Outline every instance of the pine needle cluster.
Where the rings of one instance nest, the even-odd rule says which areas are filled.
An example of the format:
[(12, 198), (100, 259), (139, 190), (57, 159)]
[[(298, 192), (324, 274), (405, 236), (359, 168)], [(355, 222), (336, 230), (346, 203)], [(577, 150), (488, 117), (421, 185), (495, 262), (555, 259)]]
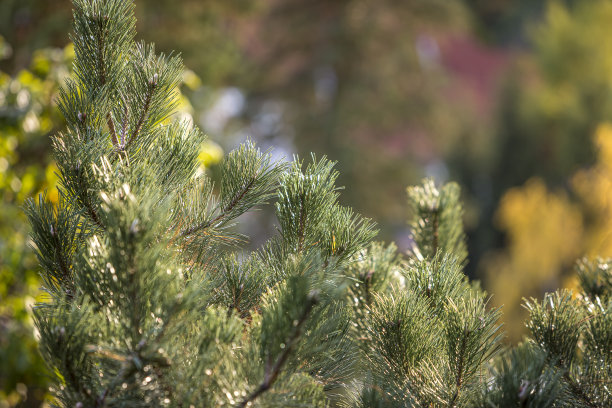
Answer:
[(500, 310), (488, 308), (485, 294), (468, 282), (462, 270), (466, 255), (458, 188), (454, 183), (438, 189), (431, 180), (425, 180), (422, 186), (408, 188), (409, 205), (414, 210), (411, 220), (413, 244), (412, 255), (404, 259), (392, 254), (394, 249), (374, 245), (362, 255), (367, 261), (358, 262), (351, 270), (356, 281), (352, 290), (363, 363), (363, 387), (353, 406), (370, 407), (413, 407), (420, 406), (461, 407), (474, 405), (487, 378), (487, 365), (501, 350), (502, 331), (499, 322)]
[(510, 352), (493, 370), (493, 379), (489, 390), (483, 398), (483, 405), (506, 407), (524, 406), (533, 407), (608, 407), (612, 405), (612, 297), (612, 261), (600, 259), (592, 260), (582, 259), (576, 267), (581, 289), (577, 294), (563, 289), (547, 294), (541, 301), (532, 298), (524, 302), (530, 314), (527, 324), (530, 334), (526, 341)]

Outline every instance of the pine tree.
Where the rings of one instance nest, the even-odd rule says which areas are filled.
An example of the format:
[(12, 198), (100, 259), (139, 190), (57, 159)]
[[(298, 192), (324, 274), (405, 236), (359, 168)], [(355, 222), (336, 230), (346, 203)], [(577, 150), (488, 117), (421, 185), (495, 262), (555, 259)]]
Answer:
[[(121, 0), (74, 0), (75, 75), (62, 89), (58, 104), (67, 122), (67, 129), (53, 139), (60, 180), (59, 203), (55, 208), (42, 197), (27, 204), (26, 211), (32, 226), (32, 241), (41, 266), (46, 299), (35, 308), (35, 318), (40, 337), (40, 348), (55, 377), (55, 405), (70, 407), (150, 406), (324, 406), (350, 381), (356, 356), (349, 332), (349, 309), (340, 294), (345, 286), (340, 272), (375, 233), (372, 222), (339, 205), (333, 163), (324, 158), (306, 164), (297, 158), (291, 165), (273, 162), (270, 155), (247, 142), (224, 158), (218, 187), (198, 171), (197, 155), (204, 136), (190, 124), (178, 122), (170, 116), (176, 104), (175, 88), (182, 72), (180, 58), (155, 54), (154, 47), (134, 41), (135, 27), (132, 2)], [(232, 228), (241, 214), (268, 201), (275, 196), (280, 233), (259, 250), (246, 255), (239, 248), (244, 238)]]
[[(51, 205), (43, 195), (25, 205), (47, 297), (34, 308), (41, 350), (54, 376), (54, 405), (64, 407), (216, 407), (220, 406), (404, 407), (609, 406), (612, 323), (610, 319), (610, 262), (582, 263), (579, 269), (585, 293), (575, 298), (565, 291), (547, 295), (543, 302), (529, 300), (531, 338), (516, 349), (502, 354), (500, 310), (488, 307), (488, 296), (462, 273), (467, 259), (459, 187), (452, 183), (439, 188), (430, 180), (408, 190), (413, 244), (410, 254), (400, 254), (394, 245), (371, 242), (377, 233), (373, 222), (340, 205), (334, 164), (325, 158), (276, 162), (249, 141), (227, 155), (222, 163), (218, 185), (198, 169), (197, 153), (204, 138), (197, 128), (171, 117), (182, 67), (179, 57), (157, 55), (153, 47), (134, 41), (133, 3), (125, 0), (74, 0), (75, 75), (63, 88), (58, 102), (68, 127), (53, 139), (60, 180), (58, 205)], [(248, 237), (235, 232), (241, 215), (273, 200), (279, 232), (258, 249), (247, 254), (240, 246)]]

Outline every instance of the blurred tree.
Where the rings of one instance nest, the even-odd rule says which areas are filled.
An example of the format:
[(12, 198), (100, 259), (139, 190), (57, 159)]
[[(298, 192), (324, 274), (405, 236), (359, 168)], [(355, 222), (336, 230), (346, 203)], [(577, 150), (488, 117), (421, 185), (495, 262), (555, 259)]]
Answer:
[(584, 253), (591, 257), (597, 256), (612, 257), (612, 125), (607, 123), (600, 126), (596, 134), (595, 142), (598, 149), (598, 161), (592, 168), (578, 171), (571, 179), (571, 186), (581, 206), (587, 233), (583, 240)]
[(595, 133), (594, 143), (597, 148), (597, 163), (590, 168), (581, 170), (569, 178), (568, 183), (573, 199), (568, 198), (566, 190), (549, 191), (541, 178), (531, 179), (523, 186), (510, 189), (502, 198), (496, 217), (499, 228), (506, 233), (508, 240), (507, 248), (485, 259), (484, 263), (487, 273), (487, 281), (495, 304), (504, 306), (504, 320), (508, 328), (510, 341), (519, 341), (524, 331), (523, 322), (527, 316), (527, 311), (521, 307), (522, 299), (529, 296), (534, 296), (562, 285), (572, 289), (576, 288), (576, 276), (572, 273), (572, 265), (579, 256), (612, 256), (612, 124), (602, 124)]
[[(257, 11), (259, 0), (229, 0), (220, 2), (212, 0), (181, 0), (180, 7), (172, 0), (139, 0), (137, 15), (139, 30), (143, 36), (154, 39), (159, 49), (166, 52), (177, 50), (182, 54), (187, 66), (195, 70), (207, 85), (217, 85), (243, 74), (247, 68), (240, 49), (236, 40), (238, 32), (243, 31), (245, 26), (243, 19), (250, 14)], [(69, 26), (72, 18), (70, 0), (3, 0), (0, 4), (0, 33), (11, 46), (13, 52), (0, 63), (0, 69), (11, 74), (28, 66), (34, 51), (46, 47), (64, 46), (69, 42), (65, 27)], [(202, 44), (206, 44), (206, 48), (203, 52)]]
[[(139, 0), (137, 11), (139, 29), (143, 36), (155, 41), (161, 51), (180, 50), (186, 62), (202, 79), (205, 85), (193, 97), (197, 111), (208, 109), (218, 96), (217, 88), (230, 85), (238, 87), (223, 103), (242, 117), (223, 122), (221, 127), (202, 118), (203, 129), (216, 140), (224, 139), (225, 147), (233, 147), (248, 134), (265, 146), (282, 145), (287, 153), (314, 151), (327, 154), (342, 163), (342, 183), (356, 186), (343, 199), (370, 216), (374, 216), (382, 222), (383, 236), (389, 238), (404, 227), (405, 208), (402, 186), (416, 182), (424, 173), (444, 180), (447, 170), (445, 162), (469, 162), (471, 169), (486, 162), (489, 143), (483, 137), (489, 125), (490, 111), (476, 112), (491, 101), (477, 102), (478, 96), (464, 88), (490, 86), (494, 81), (482, 79), (489, 76), (491, 62), (475, 54), (472, 40), (456, 43), (451, 37), (470, 37), (469, 16), (463, 2), (411, 0), (405, 2), (385, 1), (276, 1), (247, 0), (215, 1), (183, 0), (179, 8), (171, 1)], [(24, 2), (10, 1), (3, 3), (5, 19), (0, 25), (0, 32), (15, 34), (18, 24), (22, 40), (13, 39), (14, 58), (5, 70), (23, 65), (33, 48), (28, 44), (63, 43), (68, 39), (44, 15), (49, 14), (64, 28), (70, 18), (68, 0), (55, 1), (53, 13), (48, 13), (48, 1), (28, 0)], [(480, 66), (467, 77), (450, 73), (470, 62)]]
[[(528, 26), (540, 20), (545, 13), (549, 2), (543, 1), (521, 0), (462, 0), (471, 12), (475, 31), (487, 42), (503, 46), (528, 46), (529, 41)], [(569, 6), (579, 2), (578, 0), (554, 0), (559, 3)]]
[(245, 54), (237, 39), (248, 36), (252, 19), (256, 18), (261, 8), (262, 0), (181, 0), (180, 7), (173, 0), (138, 0), (136, 9), (137, 25), (140, 36), (152, 40), (158, 49), (165, 52), (178, 51), (188, 67), (196, 72), (206, 86), (217, 86), (240, 83), (242, 78), (249, 75), (250, 66)]
[(520, 340), (525, 331), (524, 323), (527, 313), (521, 306), (523, 297), (538, 296), (545, 291), (559, 287), (562, 273), (567, 272), (581, 252), (582, 238), (582, 220), (579, 208), (570, 202), (566, 194), (549, 192), (541, 179), (536, 178), (528, 181), (524, 186), (511, 189), (503, 196), (496, 216), (497, 224), (508, 235), (507, 249), (489, 256), (483, 260), (487, 273), (488, 290), (493, 294), (493, 304), (504, 307), (503, 321), (507, 327), (509, 341), (516, 342)]
[(254, 83), (250, 84), (246, 114), (249, 122), (261, 122), (262, 117), (272, 123), (248, 129), (259, 133), (259, 139), (278, 140), (279, 134), (292, 136), (299, 152), (312, 151), (328, 154), (342, 164), (342, 183), (353, 186), (344, 199), (361, 211), (380, 220), (383, 228), (399, 224), (406, 212), (401, 186), (412, 183), (422, 176), (424, 167), (429, 166), (430, 175), (443, 176), (445, 171), (439, 154), (465, 142), (466, 105), (447, 103), (448, 78), (442, 59), (442, 50), (447, 34), (466, 31), (466, 13), (459, 2), (410, 0), (405, 2), (386, 1), (324, 1), (293, 0), (269, 2), (248, 43), (249, 57), (255, 61)]
[[(508, 100), (513, 105), (515, 114), (502, 120), (500, 128), (504, 127), (509, 119), (516, 122), (513, 134), (500, 140), (504, 152), (497, 165), (496, 178), (504, 185), (512, 185), (517, 182), (522, 183), (527, 175), (538, 175), (553, 183), (560, 184), (580, 166), (590, 163), (594, 159), (592, 145), (589, 140), (599, 123), (612, 117), (612, 39), (608, 39), (607, 33), (612, 13), (612, 2), (608, 0), (599, 0), (591, 2), (581, 2), (569, 10), (556, 1), (550, 3), (543, 23), (533, 28), (535, 72), (519, 71), (519, 75), (526, 75), (530, 80), (524, 82), (515, 100)], [(521, 164), (530, 164), (519, 169), (514, 163), (522, 155)], [(520, 134), (520, 140), (515, 139)]]
[(52, 2), (41, 0), (3, 0), (0, 4), (0, 34), (11, 47), (12, 52), (0, 62), (0, 70), (12, 75), (20, 70), (28, 67), (35, 51), (47, 47), (63, 47), (69, 42), (65, 30), (70, 18), (70, 4), (68, 0), (57, 0)]
[(489, 250), (502, 248), (505, 244), (504, 236), (491, 222), (502, 197), (507, 189), (523, 185), (532, 177), (539, 177), (552, 189), (566, 189), (569, 177), (582, 167), (592, 164), (595, 160), (593, 144), (588, 140), (600, 123), (612, 120), (612, 41), (606, 34), (612, 14), (612, 2), (608, 0), (597, 0), (588, 2), (574, 2), (552, 1), (547, 3), (542, 21), (528, 25), (529, 48), (517, 54), (512, 60), (508, 78), (501, 93), (494, 126), (489, 137), (491, 149), (487, 160), (482, 162), (483, 166), (473, 167), (468, 161), (458, 160), (452, 163), (451, 172), (458, 175), (479, 215), (476, 230), (471, 231), (470, 252), (476, 260), (481, 259)]
[[(58, 83), (66, 76), (73, 57), (72, 46), (64, 49), (46, 49), (35, 52), (29, 69), (21, 71), (13, 77), (0, 71), (0, 294), (0, 402), (13, 406), (17, 401), (26, 400), (26, 406), (37, 406), (46, 391), (46, 371), (37, 351), (29, 309), (38, 293), (39, 283), (35, 258), (28, 247), (27, 232), (22, 206), (25, 198), (44, 189), (52, 189), (56, 183), (55, 166), (48, 156), (50, 133), (56, 131), (63, 122), (53, 102), (58, 90)], [(48, 198), (54, 203), (57, 199), (57, 195), (52, 193)]]

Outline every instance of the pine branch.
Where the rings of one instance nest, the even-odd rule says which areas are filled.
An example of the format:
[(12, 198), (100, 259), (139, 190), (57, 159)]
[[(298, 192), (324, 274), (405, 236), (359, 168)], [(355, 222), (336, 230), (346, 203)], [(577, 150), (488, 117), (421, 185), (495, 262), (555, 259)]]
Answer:
[(209, 228), (210, 226), (220, 220), (226, 216), (226, 213), (222, 213), (213, 219), (209, 221), (204, 222), (181, 232), (180, 236), (183, 237), (190, 235), (200, 230)]
[(432, 237), (432, 257), (433, 255), (434, 257), (437, 252), (439, 244), (439, 209), (434, 209), (432, 215), (433, 220), (433, 224), (432, 228), (433, 230)]
[(226, 207), (224, 210), (224, 214), (226, 214), (230, 212), (244, 197), (247, 193), (252, 187), (254, 183), (258, 176), (258, 174), (257, 174), (253, 177), (252, 177), (242, 191), (234, 197), (230, 203)]
[(70, 279), (70, 275), (71, 275), (69, 267), (66, 263), (62, 253), (61, 254), (61, 249), (57, 240), (55, 231), (51, 225), (51, 234), (55, 239), (55, 250), (56, 256), (58, 260), (58, 264), (62, 273), (63, 279), (63, 284), (65, 285), (64, 290), (69, 299), (72, 300), (74, 295), (73, 292), (73, 283)]
[(149, 81), (149, 85), (147, 95), (146, 93), (143, 109), (139, 118), (136, 126), (126, 144), (120, 146), (120, 150), (124, 151), (128, 149), (130, 145), (134, 142), (138, 136), (148, 115), (153, 95), (157, 87), (158, 81), (158, 74), (154, 74), (153, 78)]
[(298, 235), (298, 252), (302, 252), (304, 240), (305, 226), (305, 222), (306, 212), (304, 207), (305, 205), (305, 200), (303, 195), (301, 195), (300, 198), (300, 212), (298, 232), (297, 237)]
[(93, 206), (87, 192), (87, 186), (84, 187), (82, 177), (79, 177), (79, 186), (81, 191), (85, 191), (86, 196), (81, 198), (82, 203), (85, 207), (87, 213), (93, 222), (100, 228), (105, 229), (96, 210)]
[(129, 117), (128, 112), (129, 107), (128, 107), (127, 103), (124, 98), (123, 100), (124, 108), (124, 117), (122, 123), (122, 130), (121, 135), (120, 144), (122, 147), (125, 143), (125, 139), (127, 134), (128, 121)]
[[(32, 227), (31, 235), (32, 241), (32, 246), (42, 267), (41, 275), (45, 289), (56, 295), (61, 294), (66, 295), (71, 300), (74, 295), (74, 283), (72, 279), (72, 259), (79, 246), (82, 233), (79, 221), (81, 211), (68, 203), (64, 195), (60, 192), (57, 207), (47, 201), (44, 194), (39, 196), (38, 205), (32, 200), (27, 201), (24, 209)], [(64, 297), (60, 295), (57, 299)]]
[(463, 371), (466, 343), (467, 336), (469, 335), (469, 329), (467, 334), (463, 336), (460, 348), (458, 367), (458, 372), (456, 378), (456, 389), (452, 399), (449, 403), (448, 407), (451, 408), (455, 406), (456, 401), (459, 396), (463, 378)]
[(593, 408), (602, 408), (592, 401), (589, 397), (584, 391), (580, 385), (573, 380), (567, 371), (563, 374), (563, 378), (567, 381), (572, 393), (585, 403), (588, 407)]
[(263, 382), (245, 399), (237, 406), (240, 408), (246, 407), (248, 403), (253, 401), (270, 388), (274, 384), (293, 349), (297, 343), (301, 335), (302, 327), (306, 321), (312, 309), (317, 303), (316, 297), (312, 295), (308, 297), (308, 302), (303, 312), (298, 321), (292, 334), (287, 341), (282, 353), (272, 367), (267, 363)]
[(107, 121), (113, 145), (115, 147), (119, 146), (119, 144), (116, 133), (116, 132), (110, 111), (106, 115)]
[(414, 247), (412, 251), (416, 258), (432, 259), (438, 251), (452, 253), (462, 264), (467, 256), (467, 252), (462, 220), (463, 209), (460, 200), (460, 189), (455, 183), (448, 183), (438, 190), (432, 179), (425, 179), (422, 185), (408, 188), (408, 201), (412, 214), (409, 220)]
[(256, 177), (252, 177), (245, 187), (238, 193), (222, 211), (222, 212), (213, 219), (202, 223), (187, 229), (181, 232), (180, 236), (183, 237), (190, 235), (200, 230), (209, 228), (210, 226), (227, 217), (230, 212), (235, 208), (251, 189), (256, 180), (258, 175), (254, 176)]
[[(99, 31), (99, 34), (97, 38), (98, 55), (97, 66), (98, 64), (100, 86), (103, 86), (106, 82), (106, 70), (104, 64), (104, 58), (106, 42), (105, 39), (105, 30), (101, 23), (98, 27)], [(113, 145), (113, 146), (118, 147), (118, 141), (114, 124), (111, 113), (110, 111), (106, 113), (106, 118)], [(98, 16), (98, 21), (101, 22), (102, 17)], [(104, 16), (104, 19), (108, 20), (108, 16)]]
[[(229, 220), (234, 219), (254, 207), (265, 203), (271, 198), (275, 196), (278, 180), (286, 168), (285, 163), (272, 163), (270, 154), (261, 152), (249, 140), (238, 148), (226, 156), (222, 164), (222, 175), (220, 185), (219, 200), (211, 212), (210, 208), (212, 192), (207, 192), (202, 206), (198, 205), (200, 209), (192, 214), (184, 217), (187, 226), (178, 232), (177, 236), (183, 238), (204, 229), (211, 227), (221, 227)], [(201, 252), (203, 242), (196, 242), (196, 246), (200, 246), (197, 252)], [(222, 236), (218, 236), (221, 240), (226, 239)]]
[(104, 226), (100, 220), (100, 219), (96, 211), (93, 207), (89, 202), (89, 200), (87, 200), (86, 206), (87, 212), (88, 214), (97, 226), (103, 229), (104, 229)]

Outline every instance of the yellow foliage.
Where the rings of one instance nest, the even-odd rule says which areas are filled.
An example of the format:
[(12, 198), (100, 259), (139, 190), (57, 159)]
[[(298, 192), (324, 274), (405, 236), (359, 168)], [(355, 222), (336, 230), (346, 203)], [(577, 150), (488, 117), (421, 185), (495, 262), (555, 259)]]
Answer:
[[(558, 286), (575, 287), (573, 267), (576, 258), (583, 256), (612, 256), (612, 124), (603, 124), (597, 129), (594, 142), (598, 152), (597, 163), (568, 177), (569, 192), (548, 191), (543, 181), (532, 179), (521, 187), (510, 190), (502, 197), (495, 220), (508, 239), (505, 251), (490, 255), (482, 264), (486, 277), (487, 289), (494, 294), (493, 302), (504, 305), (504, 314), (511, 340), (516, 341), (524, 330), (521, 300), (523, 296), (541, 296), (542, 292), (553, 290)], [(590, 158), (590, 137), (593, 124), (609, 120), (611, 111), (612, 73), (612, 38), (608, 34), (612, 17), (612, 0), (573, 2), (570, 7), (559, 0), (548, 1), (542, 24), (534, 25), (532, 33), (538, 74), (524, 90), (520, 100), (519, 114), (526, 127), (516, 129), (519, 143), (535, 142), (531, 147), (537, 151), (552, 158), (542, 168), (542, 174), (550, 174), (551, 170), (558, 169), (567, 174)]]
[(47, 192), (47, 200), (55, 204), (57, 203), (59, 198), (58, 193), (57, 185), (59, 180), (58, 175), (58, 169), (54, 161), (46, 166), (45, 173), (45, 182), (43, 190)]
[(550, 192), (540, 179), (531, 179), (524, 186), (509, 190), (502, 198), (496, 217), (497, 225), (507, 234), (508, 244), (506, 251), (491, 256), (484, 263), (489, 290), (494, 294), (494, 303), (504, 306), (504, 314), (511, 340), (516, 341), (523, 330), (522, 323), (524, 316), (520, 307), (522, 297), (539, 295), (544, 291), (552, 290), (559, 286), (575, 288), (576, 280), (572, 272), (572, 266), (578, 257), (612, 256), (612, 123), (599, 125), (593, 140), (598, 151), (596, 164), (590, 168), (581, 170), (571, 177), (570, 186), (576, 197), (575, 203), (571, 202), (564, 191)]
[(572, 177), (571, 184), (573, 189), (579, 197), (584, 209), (586, 219), (590, 221), (588, 225), (588, 233), (585, 237), (584, 248), (585, 254), (589, 256), (612, 256), (612, 125), (607, 123), (599, 126), (595, 136), (595, 143), (598, 149), (598, 160), (595, 166), (589, 169), (579, 171)]
[(581, 212), (578, 206), (572, 204), (564, 192), (549, 192), (542, 180), (535, 178), (530, 180), (522, 187), (510, 189), (502, 198), (496, 217), (499, 227), (508, 234), (508, 246), (505, 252), (493, 256), (485, 262), (490, 292), (494, 294), (492, 301), (498, 305), (504, 305), (504, 319), (508, 329), (510, 340), (515, 341), (520, 339), (525, 314), (520, 305), (523, 296), (536, 296), (543, 290), (551, 290), (559, 286), (560, 272), (569, 269), (580, 252), (583, 229)]
[(530, 279), (538, 284), (549, 279), (562, 266), (576, 257), (582, 233), (582, 224), (580, 211), (573, 205), (569, 201), (564, 193), (550, 193), (543, 182), (536, 178), (528, 181), (524, 187), (511, 189), (502, 198), (497, 216), (500, 227), (506, 231), (512, 244), (509, 249), (511, 257), (516, 260), (518, 267), (525, 270), (531, 269)]
[(537, 56), (540, 60), (550, 79), (557, 85), (565, 85), (576, 89), (572, 92), (579, 94), (578, 89), (582, 89), (585, 83), (594, 82), (607, 86), (612, 86), (612, 39), (609, 35), (610, 22), (612, 18), (612, 1), (579, 2), (570, 10), (562, 2), (553, 1), (548, 4), (546, 11), (545, 22), (534, 30), (533, 36), (539, 51)]
[(203, 167), (209, 167), (220, 162), (223, 157), (224, 152), (222, 148), (216, 143), (210, 140), (206, 140), (202, 145), (198, 157)]
[(189, 88), (191, 90), (195, 90), (201, 86), (202, 86), (202, 82), (199, 76), (189, 69), (185, 69), (183, 73), (183, 84)]

